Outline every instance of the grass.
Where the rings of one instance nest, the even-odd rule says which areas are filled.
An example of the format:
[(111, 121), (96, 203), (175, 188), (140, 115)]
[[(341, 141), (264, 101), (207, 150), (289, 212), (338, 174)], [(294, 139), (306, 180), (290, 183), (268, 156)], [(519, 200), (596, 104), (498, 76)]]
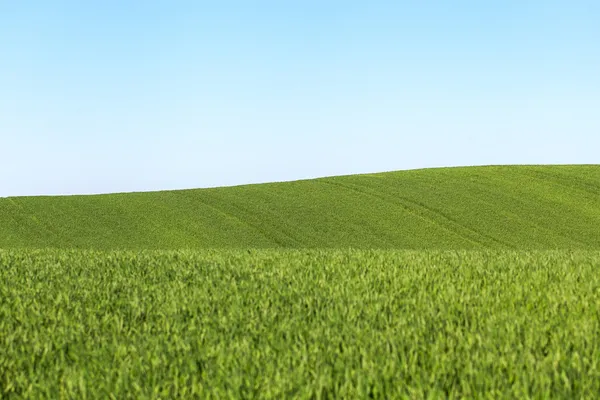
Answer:
[(242, 186), (226, 188), (85, 196), (45, 197), (23, 197), (0, 199), (0, 248), (39, 248), (124, 249), (278, 248), (449, 249), (600, 249), (600, 165), (581, 166), (502, 166), (430, 169), (338, 177), (292, 182)]
[(520, 166), (429, 169), (225, 188), (87, 196), (0, 198), (0, 296), (0, 398), (96, 399), (239, 398), (361, 399), (516, 398), (596, 398), (600, 387), (600, 167), (590, 166)]
[(52, 250), (0, 250), (0, 398), (165, 398), (429, 398), (595, 398), (600, 389), (600, 252), (576, 251), (515, 252), (511, 251), (258, 250), (109, 252)]

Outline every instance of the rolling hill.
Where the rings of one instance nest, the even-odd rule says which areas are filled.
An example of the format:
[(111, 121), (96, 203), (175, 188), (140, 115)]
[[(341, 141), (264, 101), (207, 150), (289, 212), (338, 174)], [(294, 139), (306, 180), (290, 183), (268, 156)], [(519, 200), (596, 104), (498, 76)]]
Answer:
[(12, 197), (0, 199), (0, 248), (170, 249), (199, 248), (342, 248), (459, 249), (495, 248), (504, 249), (600, 249), (600, 165), (578, 165), (574, 166), (503, 166), (440, 168), (323, 178), (310, 180), (220, 188), (81, 196), (58, 196)]

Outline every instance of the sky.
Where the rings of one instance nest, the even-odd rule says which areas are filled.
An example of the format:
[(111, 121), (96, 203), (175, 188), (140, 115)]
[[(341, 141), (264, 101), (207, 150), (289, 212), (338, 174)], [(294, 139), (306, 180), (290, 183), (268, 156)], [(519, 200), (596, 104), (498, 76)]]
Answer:
[(428, 167), (503, 164), (600, 164), (600, 2), (596, 0), (452, 0), (379, 1), (299, 0), (212, 1), (144, 0), (0, 0), (0, 196), (106, 193), (221, 186)]

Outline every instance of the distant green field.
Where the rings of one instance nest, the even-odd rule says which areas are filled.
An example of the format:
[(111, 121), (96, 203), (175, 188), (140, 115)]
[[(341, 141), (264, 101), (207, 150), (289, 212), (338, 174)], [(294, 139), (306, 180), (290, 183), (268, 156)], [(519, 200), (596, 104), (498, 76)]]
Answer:
[(119, 252), (10, 250), (0, 252), (0, 398), (142, 399), (147, 398), (298, 398), (311, 399), (340, 398), (494, 398), (595, 398), (600, 392), (600, 251), (548, 251), (544, 252), (478, 251), (258, 250)]
[(430, 169), (339, 177), (292, 182), (209, 189), (89, 196), (47, 197), (24, 197), (0, 199), (0, 248), (163, 249), (236, 248), (479, 249), (600, 249), (600, 165), (583, 166), (503, 166)]

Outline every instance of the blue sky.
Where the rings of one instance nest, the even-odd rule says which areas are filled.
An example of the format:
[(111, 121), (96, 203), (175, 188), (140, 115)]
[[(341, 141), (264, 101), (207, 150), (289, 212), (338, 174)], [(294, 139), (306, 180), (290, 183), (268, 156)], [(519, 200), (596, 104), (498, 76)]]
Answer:
[(218, 186), (425, 167), (487, 164), (600, 163), (600, 4), (597, 0), (347, 1), (330, 0), (276, 1), (217, 1), (24, 0), (0, 2), (0, 196), (118, 192)]

